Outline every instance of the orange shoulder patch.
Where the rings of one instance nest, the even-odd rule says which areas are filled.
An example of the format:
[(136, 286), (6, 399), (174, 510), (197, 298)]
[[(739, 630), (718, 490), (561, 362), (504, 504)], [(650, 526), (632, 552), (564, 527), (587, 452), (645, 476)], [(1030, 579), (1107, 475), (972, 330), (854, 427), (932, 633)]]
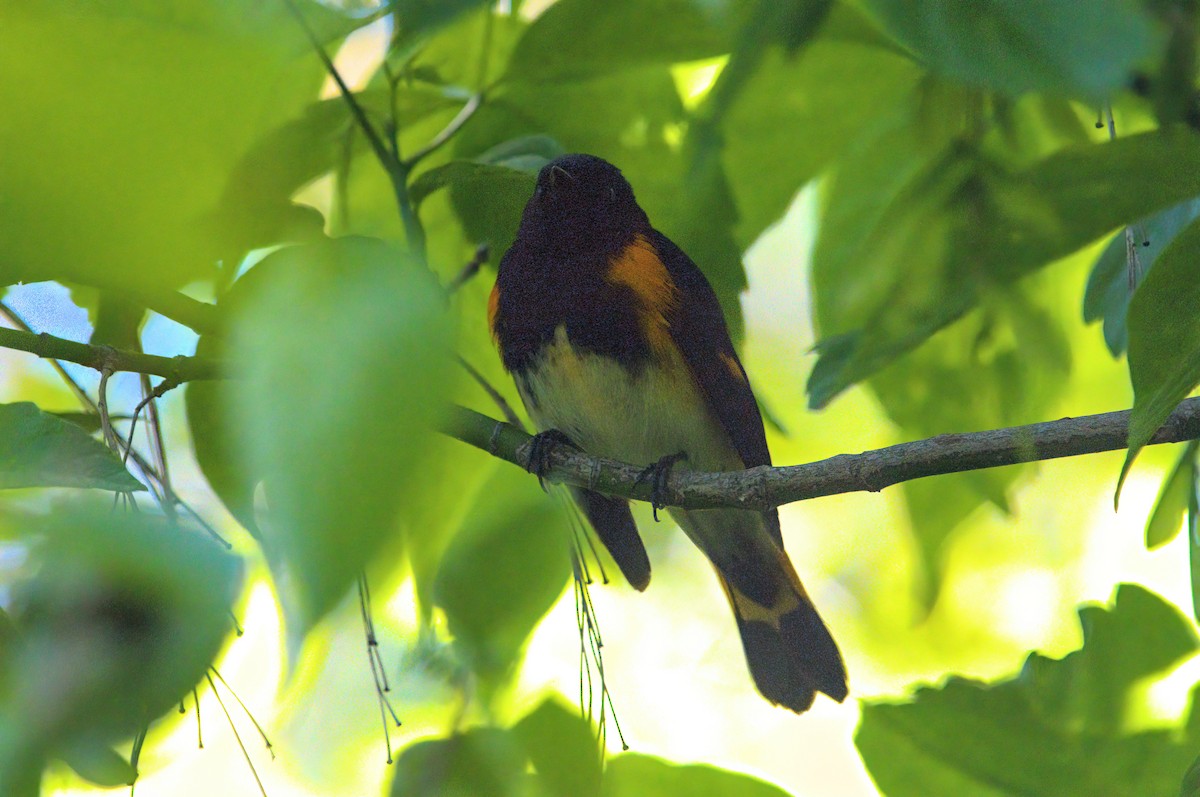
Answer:
[(673, 345), (668, 332), (667, 314), (678, 302), (677, 289), (657, 251), (644, 236), (638, 235), (610, 264), (605, 277), (608, 282), (629, 288), (639, 301), (639, 315), (644, 333), (654, 349), (660, 351), (667, 349)]
[(498, 283), (494, 285), (489, 297), (487, 311), (488, 328), (494, 338), (496, 336), (495, 321), (498, 310), (499, 296), (499, 288)]

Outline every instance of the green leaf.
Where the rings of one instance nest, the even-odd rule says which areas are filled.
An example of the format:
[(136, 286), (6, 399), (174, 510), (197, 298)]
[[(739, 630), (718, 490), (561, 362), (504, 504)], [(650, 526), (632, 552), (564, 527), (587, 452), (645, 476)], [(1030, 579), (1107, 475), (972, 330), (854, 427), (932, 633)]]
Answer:
[(81, 738), (70, 742), (65, 746), (56, 750), (55, 754), (82, 778), (96, 785), (108, 788), (134, 784), (139, 774), (127, 759), (105, 744)]
[[(198, 381), (187, 383), (184, 387), (185, 407), (193, 453), (203, 476), (226, 509), (248, 532), (261, 541), (262, 535), (255, 517), (255, 491), (261, 480), (261, 475), (251, 471), (239, 453), (239, 444), (228, 427), (230, 414), (224, 403), (224, 387), (216, 382)], [(224, 350), (215, 337), (202, 335), (197, 347), (197, 356), (211, 357)]]
[(1200, 222), (1194, 222), (1175, 238), (1158, 259), (1157, 266), (1146, 276), (1130, 302), (1128, 314), (1129, 340), (1129, 369), (1135, 396), (1129, 424), (1127, 455), (1118, 481), (1117, 496), (1136, 456), (1174, 409), (1200, 381), (1200, 316), (1194, 311), (1200, 301), (1200, 284), (1195, 260), (1200, 249)]
[(543, 793), (550, 797), (599, 797), (601, 790), (601, 764), (602, 752), (592, 725), (580, 716), (578, 708), (567, 708), (558, 698), (548, 698), (515, 725), (512, 732), (523, 744), (537, 774)]
[(508, 731), (496, 728), (475, 728), (448, 738), (423, 741), (409, 746), (397, 760), (390, 793), (394, 797), (533, 797), (525, 773), (525, 757), (518, 741)]
[(708, 58), (730, 51), (731, 43), (727, 33), (734, 21), (727, 3), (702, 2), (698, 0), (614, 0), (601, 4), (586, 0), (560, 0), (541, 14), (518, 43), (510, 61), (509, 74), (516, 79), (548, 82), (612, 75), (619, 71), (652, 65), (665, 65)]
[(1125, 727), (1131, 691), (1148, 676), (1157, 674), (1195, 652), (1199, 643), (1191, 626), (1173, 606), (1138, 586), (1122, 585), (1111, 608), (1086, 607), (1080, 610), (1085, 646), (1059, 661), (1032, 654), (1018, 677), (991, 685), (954, 677), (941, 687), (920, 689), (909, 703), (865, 703), (855, 742), (875, 782), (890, 797), (916, 796), (993, 797), (1028, 794), (1138, 796), (1174, 793), (1200, 738), (1180, 739), (1168, 729), (1129, 733)]
[(707, 765), (676, 765), (651, 756), (631, 753), (615, 756), (607, 765), (602, 790), (603, 797), (676, 797), (680, 795), (720, 795), (724, 797), (788, 797), (787, 792), (778, 787), (753, 777)]
[(66, 508), (20, 520), (18, 528), (33, 547), (35, 575), (13, 588), (17, 634), (0, 656), (1, 679), (8, 687), (0, 698), (0, 774), (10, 767), (12, 756), (65, 752), (67, 760), (89, 768), (88, 777), (116, 778), (117, 767), (110, 757), (94, 747), (122, 740), (175, 706), (203, 676), (231, 631), (229, 616), (241, 582), (241, 562), (200, 531), (147, 513), (119, 514), (104, 506)]
[[(881, 211), (876, 194), (864, 214), (870, 225), (849, 239), (833, 240), (831, 231), (823, 227), (821, 237), (835, 242), (823, 248), (819, 241), (813, 269), (829, 277), (817, 289), (842, 294), (836, 315), (847, 327), (822, 329), (821, 355), (809, 380), (810, 405), (820, 407), (850, 385), (870, 375), (972, 308), (986, 292), (1010, 283), (1075, 250), (1112, 228), (1200, 193), (1200, 138), (1185, 130), (1173, 129), (1132, 136), (1104, 144), (1070, 148), (1014, 173), (969, 148), (955, 147), (906, 180)], [(841, 226), (848, 228), (855, 208), (848, 208)], [(844, 286), (838, 290), (830, 280), (840, 273)], [(907, 164), (893, 172), (912, 171)]]
[(1196, 488), (1196, 457), (1200, 442), (1192, 441), (1185, 446), (1180, 457), (1164, 481), (1145, 529), (1145, 544), (1148, 549), (1154, 549), (1171, 541), (1179, 533)]
[(900, 102), (911, 101), (911, 91), (921, 71), (909, 60), (887, 50), (823, 36), (811, 42), (799, 56), (788, 57), (781, 48), (769, 48), (721, 121), (724, 142), (723, 155), (738, 210), (737, 240), (744, 249), (785, 212), (798, 190), (852, 145), (864, 128), (889, 113)]
[(229, 313), (229, 354), (236, 378), (221, 382), (225, 443), (240, 456), (244, 473), (263, 479), (270, 516), (263, 532), (265, 550), (281, 591), (294, 643), (341, 598), (382, 544), (395, 536), (398, 507), (405, 501), (411, 473), (420, 468), (452, 374), (452, 340), (442, 291), (428, 272), (415, 266), (410, 258), (376, 239), (345, 238), (283, 249), (268, 256), (246, 275), (250, 279)]
[(1157, 41), (1148, 12), (1129, 0), (1094, 0), (1082, 5), (1069, 2), (1026, 3), (1019, 0), (990, 0), (984, 3), (962, 3), (955, 0), (868, 0), (868, 6), (897, 38), (914, 50), (930, 69), (957, 80), (1016, 95), (1030, 91), (1044, 91), (1098, 101), (1125, 87), (1135, 64), (1151, 54)]
[[(0, 284), (49, 279), (148, 291), (172, 288), (214, 274), (217, 258), (236, 259), (246, 249), (276, 242), (246, 239), (241, 224), (230, 227), (222, 222), (246, 218), (224, 204), (226, 181), (242, 154), (266, 131), (293, 117), (315, 97), (326, 75), (284, 2), (178, 0), (107, 3), (90, 0), (66, 6), (50, 2), (24, 3), (7, 11), (0, 35), (0, 72), (25, 74), (29, 79), (0, 86), (0, 173), (5, 174), (5, 199), (0, 205)], [(313, 0), (296, 1), (322, 42), (334, 41), (370, 19), (351, 19)], [(256, 219), (255, 227), (286, 228), (288, 219)], [(241, 209), (259, 211), (262, 203)]]
[[(1112, 239), (1096, 261), (1088, 281), (1083, 304), (1083, 319), (1089, 323), (1103, 318), (1103, 331), (1106, 344), (1114, 357), (1124, 353), (1128, 345), (1127, 312), (1131, 295), (1127, 246), (1125, 231), (1121, 229)], [(1193, 199), (1159, 213), (1135, 224), (1135, 256), (1140, 266), (1139, 274), (1143, 275), (1152, 268), (1160, 255), (1180, 231), (1200, 215), (1200, 200)]]
[(569, 553), (570, 533), (568, 510), (539, 490), (536, 480), (515, 467), (502, 467), (480, 491), (481, 499), (444, 555), (434, 586), (434, 601), (445, 611), (450, 630), (467, 653), (465, 657), (479, 677), (491, 682), (511, 674), (525, 640), (561, 594), (570, 573)]
[(445, 187), (451, 188), (454, 208), (469, 239), (476, 242), (487, 242), (500, 254), (511, 244), (525, 204), (533, 193), (538, 172), (545, 163), (563, 153), (561, 146), (549, 136), (535, 135), (521, 137), (498, 144), (472, 160), (455, 160), (424, 172), (411, 186), (410, 195), (417, 206), (433, 193)]
[(491, 5), (485, 0), (395, 0), (391, 4), (392, 12), (396, 22), (397, 38), (392, 46), (402, 49), (448, 25), (464, 14), (479, 7)]
[(13, 404), (0, 404), (0, 488), (53, 487), (91, 488), (118, 491), (139, 491), (145, 489), (125, 468), (115, 453), (74, 424), (42, 411), (33, 403), (21, 402)]

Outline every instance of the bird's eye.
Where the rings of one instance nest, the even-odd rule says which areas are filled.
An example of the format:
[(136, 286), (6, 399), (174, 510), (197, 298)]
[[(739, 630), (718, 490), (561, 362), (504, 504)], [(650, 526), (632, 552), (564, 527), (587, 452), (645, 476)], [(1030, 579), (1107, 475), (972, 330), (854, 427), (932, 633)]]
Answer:
[(545, 187), (539, 183), (535, 188), (534, 194), (534, 198), (540, 198), (544, 195), (545, 191)]
[(617, 198), (615, 188), (610, 187), (609, 191), (610, 195), (610, 201), (615, 202)]

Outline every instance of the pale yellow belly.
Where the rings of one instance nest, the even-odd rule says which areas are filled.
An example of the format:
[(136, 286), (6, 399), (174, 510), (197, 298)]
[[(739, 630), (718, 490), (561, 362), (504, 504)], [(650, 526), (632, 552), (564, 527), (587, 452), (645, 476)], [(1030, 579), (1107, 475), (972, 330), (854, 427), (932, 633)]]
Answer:
[(517, 378), (518, 388), (534, 422), (540, 430), (555, 429), (563, 432), (587, 453), (637, 464), (651, 464), (663, 456), (684, 452), (689, 456), (684, 467), (697, 470), (737, 470), (743, 466), (728, 438), (709, 409), (680, 355), (672, 350), (634, 374), (610, 358), (574, 351), (568, 344), (564, 327), (559, 327), (554, 341), (542, 351), (534, 365)]

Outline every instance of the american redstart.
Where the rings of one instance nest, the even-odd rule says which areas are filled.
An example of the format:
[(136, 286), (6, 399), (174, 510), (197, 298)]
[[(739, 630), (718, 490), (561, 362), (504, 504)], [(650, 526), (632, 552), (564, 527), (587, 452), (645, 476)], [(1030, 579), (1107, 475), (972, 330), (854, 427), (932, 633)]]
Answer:
[[(618, 168), (597, 157), (575, 154), (558, 157), (540, 170), (534, 194), (525, 207), (515, 242), (502, 258), (489, 305), (489, 322), (506, 369), (513, 375), (526, 409), (541, 433), (535, 440), (564, 439), (592, 455), (667, 468), (678, 458), (695, 470), (724, 471), (771, 464), (762, 419), (745, 371), (733, 347), (718, 300), (701, 270), (677, 245), (653, 227)], [(777, 511), (672, 509), (670, 514), (712, 563), (734, 611), (750, 671), (765, 698), (799, 713), (809, 709), (818, 690), (841, 702), (847, 695), (846, 674), (839, 650), (815, 609), (784, 550)], [(572, 487), (573, 496), (628, 581), (640, 591), (650, 583), (650, 564), (627, 501)]]

